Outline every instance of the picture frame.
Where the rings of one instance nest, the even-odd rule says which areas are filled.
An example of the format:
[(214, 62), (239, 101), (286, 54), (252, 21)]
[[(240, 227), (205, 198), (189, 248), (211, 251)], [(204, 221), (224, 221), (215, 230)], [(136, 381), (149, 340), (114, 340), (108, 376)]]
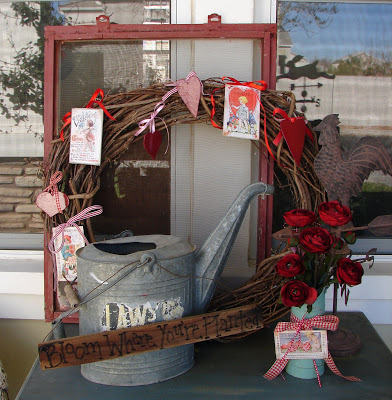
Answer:
[[(274, 332), (275, 350), (277, 359), (280, 359), (284, 357), (287, 359), (323, 359), (328, 357), (328, 347), (327, 330), (302, 330), (297, 333), (296, 331), (286, 330), (287, 331)], [(292, 346), (292, 351), (288, 351)]]

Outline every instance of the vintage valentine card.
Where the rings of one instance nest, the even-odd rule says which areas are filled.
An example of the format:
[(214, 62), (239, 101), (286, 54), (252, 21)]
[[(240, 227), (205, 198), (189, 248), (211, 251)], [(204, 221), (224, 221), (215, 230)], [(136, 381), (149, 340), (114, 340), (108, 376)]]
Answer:
[(293, 331), (274, 332), (275, 340), (275, 350), (277, 359), (281, 359), (285, 356), (288, 359), (323, 359), (328, 357), (328, 347), (327, 334), (326, 330), (304, 330), (299, 332)]
[(246, 86), (226, 84), (225, 89), (224, 120), (223, 121), (223, 134), (226, 136), (241, 138), (259, 140), (260, 116), (260, 104), (259, 100), (260, 96), (260, 91), (256, 89)]
[[(57, 277), (58, 281), (66, 281), (64, 280), (73, 281), (77, 275), (77, 262), (76, 251), (80, 248), (85, 246), (85, 242), (83, 238), (76, 227), (64, 227), (64, 241), (62, 245), (63, 234), (59, 234), (55, 240), (55, 248), (57, 249), (62, 248), (56, 254)], [(53, 235), (57, 234), (57, 226), (53, 230)], [(79, 228), (83, 233), (83, 227), (81, 226)]]
[(101, 165), (102, 130), (103, 126), (103, 109), (81, 108), (74, 108), (72, 110), (71, 121), (70, 152), (69, 163), (74, 164)]

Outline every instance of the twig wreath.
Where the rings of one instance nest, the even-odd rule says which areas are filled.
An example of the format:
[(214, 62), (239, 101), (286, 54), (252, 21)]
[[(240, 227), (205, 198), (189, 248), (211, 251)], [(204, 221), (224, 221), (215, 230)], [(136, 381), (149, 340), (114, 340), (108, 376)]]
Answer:
[[(116, 120), (105, 118), (103, 127), (102, 162), (100, 166), (69, 164), (70, 130), (69, 124), (63, 129), (64, 141), (58, 137), (51, 142), (52, 146), (44, 167), (45, 187), (49, 186), (51, 176), (60, 170), (63, 175), (61, 190), (69, 197), (69, 204), (65, 211), (51, 217), (44, 215), (44, 224), (46, 232), (52, 232), (52, 228), (63, 223), (93, 204), (94, 197), (100, 188), (100, 178), (106, 167), (116, 160), (134, 143), (148, 133), (148, 129), (138, 136), (139, 122), (150, 117), (156, 105), (169, 90), (164, 84), (154, 84), (146, 88), (137, 89), (124, 93), (106, 95), (101, 101), (105, 108)], [(260, 92), (260, 100), (262, 107), (260, 122), (260, 131), (264, 132), (264, 111), (265, 113), (267, 144), (263, 134), (255, 145), (267, 147), (276, 161), (275, 165), (286, 176), (296, 207), (315, 210), (324, 198), (324, 191), (314, 169), (314, 159), (318, 152), (316, 136), (313, 141), (309, 138), (305, 138), (300, 165), (296, 163), (287, 145), (283, 140), (276, 146), (272, 144), (280, 131), (279, 121), (274, 117), (274, 110), (278, 108), (286, 112), (289, 117), (303, 116), (295, 110), (295, 95), (290, 92), (266, 89)], [(277, 319), (289, 310), (278, 302), (281, 278), (275, 273), (275, 264), (286, 254), (282, 251), (261, 262), (252, 278), (238, 289), (221, 294), (212, 300), (211, 309), (225, 309), (253, 303), (258, 303), (264, 310), (264, 324)], [(208, 123), (222, 127), (224, 110), (225, 84), (221, 79), (210, 78), (201, 82), (204, 88), (200, 100), (197, 118), (193, 116), (178, 94), (174, 92), (165, 102), (165, 106), (159, 113), (160, 118), (155, 121), (156, 129), (183, 124), (193, 124)], [(91, 242), (95, 241), (89, 218), (85, 223), (88, 237)]]

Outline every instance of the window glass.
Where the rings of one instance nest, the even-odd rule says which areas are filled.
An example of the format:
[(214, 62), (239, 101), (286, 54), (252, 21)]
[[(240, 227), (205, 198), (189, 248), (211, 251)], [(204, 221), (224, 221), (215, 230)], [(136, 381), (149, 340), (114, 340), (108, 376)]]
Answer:
[[(39, 210), (35, 205), (35, 199), (42, 190), (42, 181), (39, 173), (43, 157), (43, 124), (44, 26), (49, 25), (64, 25), (95, 24), (97, 15), (110, 15), (110, 21), (117, 24), (170, 23), (170, 0), (128, 0), (122, 1), (39, 2), (0, 2), (0, 24), (2, 32), (0, 46), (0, 110), (1, 114), (0, 123), (0, 233), (41, 233), (43, 225)], [(89, 86), (90, 77), (94, 77), (93, 84), (103, 79), (102, 68), (111, 69), (111, 76), (107, 75), (102, 83), (102, 88), (109, 87), (119, 91), (148, 85), (154, 81), (168, 78), (169, 54), (168, 41), (148, 41), (134, 46), (126, 59), (118, 57), (118, 54), (108, 54), (107, 58), (103, 59), (99, 49), (91, 49), (87, 53), (77, 47), (65, 49), (73, 55), (62, 59), (88, 63), (89, 71), (85, 70), (85, 76), (72, 74), (73, 64), (64, 63), (61, 72), (62, 89), (65, 101), (60, 105), (59, 116), (70, 110), (70, 102), (74, 106), (83, 106), (98, 86), (91, 90)], [(68, 83), (75, 84), (77, 80), (83, 84), (79, 91), (70, 93)], [(128, 71), (128, 81), (124, 77), (124, 70)], [(124, 48), (120, 54), (125, 54)]]
[[(373, 139), (377, 138), (385, 148), (390, 162), (392, 151), (392, 101), (390, 95), (392, 88), (392, 54), (391, 50), (392, 36), (392, 5), (374, 2), (363, 3), (339, 2), (294, 2), (278, 1), (278, 30), (277, 89), (293, 91), (297, 100), (297, 109), (305, 113), (306, 118), (315, 126), (328, 114), (337, 114), (340, 122), (336, 128), (339, 133), (338, 144), (342, 148), (341, 159), (338, 150), (330, 158), (327, 170), (338, 163), (342, 166), (333, 179), (341, 180), (348, 186), (360, 172), (356, 170), (348, 155), (358, 139), (367, 136)], [(392, 214), (392, 177), (380, 171), (373, 171), (363, 184), (361, 195), (351, 197), (350, 204), (354, 217), (353, 222), (355, 226), (367, 226), (376, 216)], [(281, 229), (281, 214), (292, 207), (289, 191), (279, 204), (279, 210), (275, 211), (275, 228)], [(361, 152), (360, 156), (364, 164), (369, 160), (374, 160), (373, 155)], [(372, 237), (373, 233), (367, 229), (359, 232), (360, 237)]]

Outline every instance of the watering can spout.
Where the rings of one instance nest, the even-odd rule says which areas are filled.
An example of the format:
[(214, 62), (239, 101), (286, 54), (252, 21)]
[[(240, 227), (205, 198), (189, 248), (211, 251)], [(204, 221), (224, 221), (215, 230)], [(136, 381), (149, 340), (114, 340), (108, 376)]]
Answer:
[(195, 313), (203, 313), (207, 307), (210, 301), (216, 287), (217, 281), (224, 267), (249, 205), (253, 197), (259, 194), (268, 195), (273, 194), (274, 190), (273, 186), (261, 182), (257, 182), (249, 185), (243, 189), (231, 206), (228, 211), (219, 224), (201, 247), (196, 256), (195, 303)]

